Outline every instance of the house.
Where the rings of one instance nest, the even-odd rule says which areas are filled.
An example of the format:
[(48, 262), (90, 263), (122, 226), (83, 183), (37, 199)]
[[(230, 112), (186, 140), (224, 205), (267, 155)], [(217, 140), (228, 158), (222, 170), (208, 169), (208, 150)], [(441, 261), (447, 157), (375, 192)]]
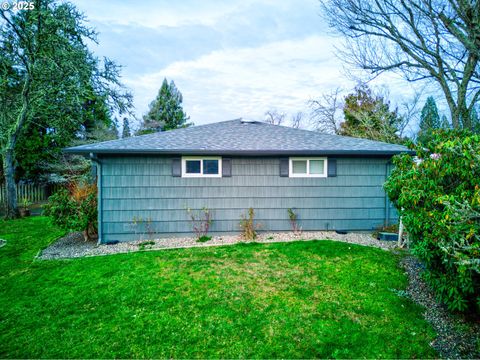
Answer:
[[(410, 151), (404, 146), (368, 140), (327, 134), (251, 121), (238, 119), (217, 123), (68, 148), (65, 152), (88, 155), (97, 163), (99, 199), (99, 242), (136, 240), (142, 231), (155, 232), (155, 237), (176, 236), (191, 234), (192, 228), (186, 209), (201, 209), (205, 207), (211, 210), (213, 222), (211, 228), (212, 233), (239, 232), (239, 219), (251, 207), (255, 209), (256, 218), (262, 230), (284, 231), (291, 230), (287, 210), (291, 207), (298, 215), (299, 223), (303, 230), (369, 230), (396, 221), (396, 213), (390, 204), (382, 186), (391, 168), (391, 156)], [(138, 229), (140, 223), (145, 229)]]

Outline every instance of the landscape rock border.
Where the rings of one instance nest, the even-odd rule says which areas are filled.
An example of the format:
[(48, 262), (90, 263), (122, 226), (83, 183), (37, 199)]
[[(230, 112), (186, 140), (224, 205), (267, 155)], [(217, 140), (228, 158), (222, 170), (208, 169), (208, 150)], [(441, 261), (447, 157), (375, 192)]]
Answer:
[(477, 342), (480, 336), (480, 324), (468, 321), (460, 315), (454, 315), (448, 312), (445, 306), (439, 303), (430, 287), (426, 284), (422, 278), (423, 266), (415, 257), (408, 255), (401, 260), (401, 266), (403, 266), (409, 279), (409, 284), (406, 290), (407, 295), (411, 300), (425, 308), (423, 315), (425, 319), (429, 322), (437, 333), (437, 337), (430, 345), (437, 350), (441, 358), (454, 359), (476, 359), (480, 358), (480, 352), (477, 346)]
[(111, 245), (97, 244), (93, 242), (85, 242), (81, 233), (72, 233), (58, 240), (42, 251), (38, 258), (41, 259), (56, 259), (75, 258), (89, 256), (95, 256), (151, 250), (158, 250), (184, 248), (216, 246), (233, 245), (239, 243), (247, 243), (251, 242), (262, 243), (267, 243), (318, 240), (332, 240), (361, 245), (366, 246), (372, 246), (386, 250), (394, 248), (396, 244), (395, 242), (381, 241), (374, 239), (370, 233), (355, 233), (339, 234), (333, 231), (302, 232), (301, 234), (295, 234), (291, 232), (275, 233), (262, 233), (253, 241), (247, 241), (241, 238), (238, 234), (232, 235), (213, 236), (211, 240), (203, 243), (198, 243), (194, 237), (163, 238), (152, 240), (141, 240), (129, 242), (122, 242)]

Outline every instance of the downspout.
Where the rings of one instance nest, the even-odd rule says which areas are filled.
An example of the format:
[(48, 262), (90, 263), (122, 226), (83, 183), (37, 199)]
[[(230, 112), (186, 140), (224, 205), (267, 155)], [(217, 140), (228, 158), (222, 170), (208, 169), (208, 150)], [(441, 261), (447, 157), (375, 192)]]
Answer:
[[(390, 217), (390, 211), (389, 200), (387, 194), (387, 193), (384, 188), (385, 198), (385, 209), (384, 214), (385, 212), (384, 226), (388, 226), (389, 225)], [(389, 160), (388, 160), (385, 165), (385, 182), (387, 181), (389, 174), (389, 166), (391, 165), (391, 161)]]
[(97, 188), (98, 192), (97, 207), (98, 215), (97, 219), (98, 225), (98, 239), (97, 244), (100, 245), (103, 239), (103, 212), (102, 187), (103, 183), (102, 178), (102, 164), (95, 153), (90, 153), (90, 157), (91, 161), (95, 163), (97, 168)]

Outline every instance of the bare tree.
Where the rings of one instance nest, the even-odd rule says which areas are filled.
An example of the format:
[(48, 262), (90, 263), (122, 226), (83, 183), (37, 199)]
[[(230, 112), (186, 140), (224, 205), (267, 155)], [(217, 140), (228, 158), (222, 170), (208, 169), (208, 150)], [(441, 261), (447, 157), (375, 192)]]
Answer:
[(285, 119), (287, 115), (286, 113), (277, 111), (276, 109), (268, 110), (265, 114), (265, 122), (269, 124), (276, 125), (281, 125)]
[(405, 101), (400, 104), (400, 108), (399, 112), (402, 120), (398, 125), (399, 131), (399, 135), (402, 139), (406, 134), (409, 130), (412, 133), (409, 135), (414, 135), (412, 130), (412, 124), (418, 123), (419, 115), (420, 111), (419, 107), (419, 103), (421, 96), (421, 92), (415, 92), (412, 99), (408, 101)]
[(299, 111), (291, 116), (291, 124), (290, 126), (297, 129), (301, 127), (303, 122), (304, 114), (303, 112)]
[(427, 80), (436, 82), (443, 93), (448, 104), (452, 121), (454, 127), (471, 128), (471, 113), (480, 96), (480, 0), (320, 0), (331, 27), (346, 37), (346, 46), (339, 56), (348, 62), (368, 71), (375, 76), (387, 71), (395, 71), (400, 73), (409, 81)]
[(331, 92), (323, 95), (317, 100), (313, 99), (308, 102), (311, 109), (311, 124), (314, 129), (318, 131), (327, 133), (338, 134), (340, 130), (340, 125), (343, 120), (343, 109), (344, 103), (341, 94), (342, 90), (338, 88)]

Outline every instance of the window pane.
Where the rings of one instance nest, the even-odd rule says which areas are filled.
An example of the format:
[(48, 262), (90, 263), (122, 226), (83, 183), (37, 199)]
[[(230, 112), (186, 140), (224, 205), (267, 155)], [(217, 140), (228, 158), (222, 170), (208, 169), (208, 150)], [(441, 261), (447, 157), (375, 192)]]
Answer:
[(218, 160), (203, 160), (203, 173), (206, 174), (219, 174), (219, 167)]
[(310, 160), (310, 174), (324, 174), (324, 160)]
[(292, 163), (292, 170), (293, 174), (306, 174), (307, 172), (307, 160), (293, 160)]
[(186, 160), (186, 173), (189, 174), (200, 174), (201, 163), (199, 162), (202, 160)]

